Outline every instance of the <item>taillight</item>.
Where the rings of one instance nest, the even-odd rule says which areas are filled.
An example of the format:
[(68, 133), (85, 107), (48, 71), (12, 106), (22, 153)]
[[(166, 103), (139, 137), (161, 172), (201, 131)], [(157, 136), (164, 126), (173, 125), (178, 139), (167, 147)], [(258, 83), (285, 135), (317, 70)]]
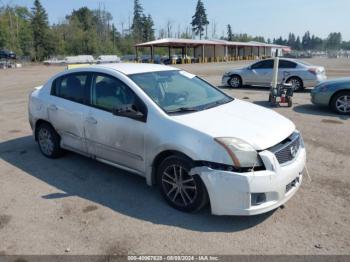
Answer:
[(309, 71), (309, 72), (315, 75), (317, 75), (318, 71), (316, 68), (311, 68), (307, 70)]

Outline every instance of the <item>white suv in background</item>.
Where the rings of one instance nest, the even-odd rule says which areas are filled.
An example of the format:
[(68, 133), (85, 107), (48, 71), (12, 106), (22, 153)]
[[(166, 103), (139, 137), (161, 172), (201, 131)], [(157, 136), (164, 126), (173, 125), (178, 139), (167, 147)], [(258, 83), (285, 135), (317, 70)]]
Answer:
[(260, 214), (276, 208), (283, 204), (293, 196), (301, 184), (306, 155), (302, 137), (292, 122), (274, 111), (233, 98), (196, 76), (173, 67), (147, 64), (109, 64), (68, 70), (58, 74), (31, 93), (29, 101), (29, 121), (40, 150), (46, 157), (57, 158), (67, 149), (145, 177), (149, 185), (156, 184), (166, 201), (172, 206), (180, 210), (190, 212), (202, 208), (209, 200), (212, 213), (218, 215), (251, 215)]

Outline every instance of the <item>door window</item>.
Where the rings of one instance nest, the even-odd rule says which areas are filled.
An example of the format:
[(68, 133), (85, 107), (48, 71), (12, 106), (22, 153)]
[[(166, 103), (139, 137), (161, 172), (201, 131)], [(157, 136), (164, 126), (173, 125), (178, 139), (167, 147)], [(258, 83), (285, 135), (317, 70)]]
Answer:
[(65, 75), (55, 80), (53, 84), (51, 94), (71, 101), (79, 103), (84, 103), (85, 101), (85, 93), (86, 87), (88, 80), (88, 74), (86, 73), (80, 73), (78, 74), (73, 74)]
[(254, 69), (272, 69), (273, 67), (273, 60), (265, 60), (258, 62), (252, 65), (251, 68)]
[(285, 60), (280, 60), (279, 63), (279, 68), (296, 68), (297, 64), (293, 62)]
[(96, 74), (94, 78), (90, 96), (91, 96), (91, 105), (98, 108), (111, 112), (115, 109), (124, 105), (135, 104), (136, 96), (132, 90), (126, 85), (121, 81), (111, 76), (103, 74)]

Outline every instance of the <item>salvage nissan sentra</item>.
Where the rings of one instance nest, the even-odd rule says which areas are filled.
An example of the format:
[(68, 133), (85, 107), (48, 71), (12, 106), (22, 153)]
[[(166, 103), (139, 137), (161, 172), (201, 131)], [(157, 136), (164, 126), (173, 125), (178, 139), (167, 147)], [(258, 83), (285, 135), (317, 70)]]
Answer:
[(275, 209), (290, 199), (300, 187), (306, 159), (306, 154), (302, 137), (292, 122), (274, 111), (231, 97), (200, 78), (187, 72), (168, 66), (145, 64), (110, 64), (67, 70), (51, 78), (48, 82), (31, 93), (29, 101), (29, 120), (36, 140), (43, 155), (50, 158), (58, 158), (67, 150), (73, 151), (111, 165), (145, 177), (148, 185), (157, 185), (164, 198), (171, 206), (182, 211), (190, 212), (199, 210), (209, 201), (213, 215), (256, 215)]

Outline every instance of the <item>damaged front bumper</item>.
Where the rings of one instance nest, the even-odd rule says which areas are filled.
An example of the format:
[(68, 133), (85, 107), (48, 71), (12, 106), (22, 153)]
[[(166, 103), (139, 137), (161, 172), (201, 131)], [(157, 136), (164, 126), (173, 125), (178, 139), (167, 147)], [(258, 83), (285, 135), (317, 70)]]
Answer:
[(243, 173), (239, 173), (227, 171), (215, 170), (205, 166), (196, 167), (191, 170), (192, 175), (196, 174), (200, 176), (206, 186), (209, 196), (212, 214), (219, 215), (255, 215), (267, 212), (277, 208), (289, 200), (296, 192), (300, 187), (303, 177), (302, 173), (304, 169), (306, 160), (306, 153), (305, 148), (301, 147), (297, 155), (293, 161), (285, 165), (280, 165), (274, 154), (267, 150), (259, 153), (267, 170)]

